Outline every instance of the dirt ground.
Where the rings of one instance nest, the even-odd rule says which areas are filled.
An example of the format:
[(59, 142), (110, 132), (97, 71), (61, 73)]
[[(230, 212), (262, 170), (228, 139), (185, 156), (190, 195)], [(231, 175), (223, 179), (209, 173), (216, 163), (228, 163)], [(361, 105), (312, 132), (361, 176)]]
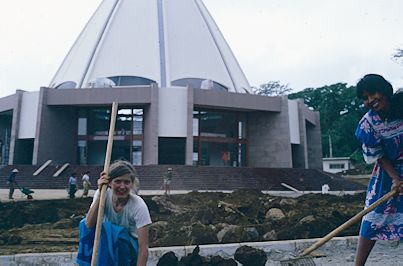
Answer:
[[(143, 196), (150, 210), (153, 223), (150, 227), (150, 247), (165, 246), (224, 243), (311, 238), (323, 236), (347, 220), (363, 208), (365, 194), (338, 196), (315, 194), (308, 194), (295, 199), (270, 196), (255, 190), (239, 190), (230, 194), (224, 193), (205, 193), (193, 192), (181, 195), (163, 196)], [(27, 201), (0, 203), (0, 255), (27, 253), (58, 252), (76, 251), (78, 246), (78, 223), (84, 216), (91, 202), (91, 198), (71, 200), (67, 199), (55, 200)], [(345, 231), (341, 236), (358, 235), (358, 224)]]

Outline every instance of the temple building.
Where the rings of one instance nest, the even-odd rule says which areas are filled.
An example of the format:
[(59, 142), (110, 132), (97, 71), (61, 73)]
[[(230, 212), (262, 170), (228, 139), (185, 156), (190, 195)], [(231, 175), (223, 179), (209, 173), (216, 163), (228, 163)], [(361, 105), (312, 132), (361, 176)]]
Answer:
[(322, 158), (319, 113), (308, 109), (301, 100), (289, 100), (285, 97), (273, 97), (254, 95), (247, 79), (225, 39), (201, 0), (103, 0), (73, 45), (48, 86), (33, 92), (17, 90), (15, 94), (0, 98), (0, 126), (1, 164), (41, 164), (48, 160), (58, 163), (85, 165), (102, 165), (104, 161), (112, 102), (118, 102), (119, 108), (116, 124), (112, 159), (126, 159), (137, 165), (167, 164), (209, 166), (300, 168), (322, 169)]

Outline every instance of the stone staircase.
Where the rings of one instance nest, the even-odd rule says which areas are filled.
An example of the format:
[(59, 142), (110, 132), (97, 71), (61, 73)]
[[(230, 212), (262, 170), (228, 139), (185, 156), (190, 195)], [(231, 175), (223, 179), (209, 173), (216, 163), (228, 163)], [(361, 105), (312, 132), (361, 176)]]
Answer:
[[(308, 169), (280, 168), (263, 168), (198, 166), (158, 165), (150, 165), (148, 166), (137, 166), (136, 169), (139, 176), (141, 190), (157, 190), (161, 189), (163, 175), (169, 166), (173, 168), (173, 177), (171, 185), (171, 189), (176, 190), (232, 190), (242, 188), (246, 188), (264, 190), (288, 190), (280, 184), (285, 183), (299, 190), (304, 191), (321, 190), (322, 184), (328, 184), (332, 190), (365, 190), (365, 186), (349, 181), (337, 175), (322, 172), (318, 170)], [(41, 173), (37, 176), (32, 175), (41, 165), (8, 165), (0, 169), (0, 188), (7, 188), (6, 180), (8, 175), (12, 169), (17, 168), (19, 172), (16, 179), (19, 185), (25, 187), (32, 189), (60, 189), (67, 188), (70, 174), (76, 172), (80, 178), (82, 173), (86, 171), (90, 171), (90, 180), (94, 190), (96, 187), (96, 180), (104, 166), (90, 166), (70, 165), (59, 177), (53, 177), (53, 174), (63, 165), (57, 165), (51, 164)], [(82, 182), (78, 182), (80, 188)]]

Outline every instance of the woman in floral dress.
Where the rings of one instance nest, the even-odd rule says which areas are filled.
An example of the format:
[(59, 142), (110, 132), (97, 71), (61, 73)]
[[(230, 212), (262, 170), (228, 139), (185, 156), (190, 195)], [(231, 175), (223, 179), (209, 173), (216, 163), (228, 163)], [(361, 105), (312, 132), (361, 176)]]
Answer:
[(376, 74), (368, 74), (361, 79), (357, 85), (357, 97), (363, 100), (365, 107), (370, 109), (361, 119), (356, 130), (355, 135), (362, 144), (363, 153), (366, 163), (370, 164), (375, 163), (368, 186), (365, 206), (367, 207), (392, 190), (399, 191), (395, 196), (363, 217), (357, 249), (356, 260), (355, 265), (364, 265), (373, 247), (377, 240), (399, 240), (403, 239), (403, 198), (402, 194), (403, 190), (403, 122), (401, 108), (398, 103), (395, 103), (395, 99), (401, 98), (402, 95), (393, 95), (393, 89), (390, 83), (381, 76)]

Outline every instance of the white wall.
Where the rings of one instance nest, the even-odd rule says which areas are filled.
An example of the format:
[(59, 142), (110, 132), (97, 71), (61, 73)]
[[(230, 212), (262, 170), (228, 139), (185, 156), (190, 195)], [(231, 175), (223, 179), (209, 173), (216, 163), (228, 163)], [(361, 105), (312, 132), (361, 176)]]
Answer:
[(169, 88), (159, 88), (159, 107), (158, 105), (159, 120), (158, 118), (159, 137), (187, 137), (187, 119), (188, 89), (183, 87), (171, 87)]
[(23, 93), (21, 109), (20, 117), (20, 121), (18, 135), (18, 139), (22, 139), (33, 138), (35, 137), (36, 130), (37, 118), (39, 98), (39, 91), (35, 92), (25, 92)]
[[(335, 158), (331, 160), (330, 158), (325, 158), (327, 159), (323, 159), (323, 171), (331, 173), (337, 173), (350, 169), (354, 169), (354, 167), (353, 167), (348, 159), (339, 159)], [(343, 167), (337, 168), (331, 168), (331, 164), (334, 165), (343, 165)]]
[(300, 138), (299, 123), (298, 114), (299, 116), (298, 109), (298, 100), (288, 100), (289, 118), (290, 138), (290, 142), (293, 144), (300, 144)]

